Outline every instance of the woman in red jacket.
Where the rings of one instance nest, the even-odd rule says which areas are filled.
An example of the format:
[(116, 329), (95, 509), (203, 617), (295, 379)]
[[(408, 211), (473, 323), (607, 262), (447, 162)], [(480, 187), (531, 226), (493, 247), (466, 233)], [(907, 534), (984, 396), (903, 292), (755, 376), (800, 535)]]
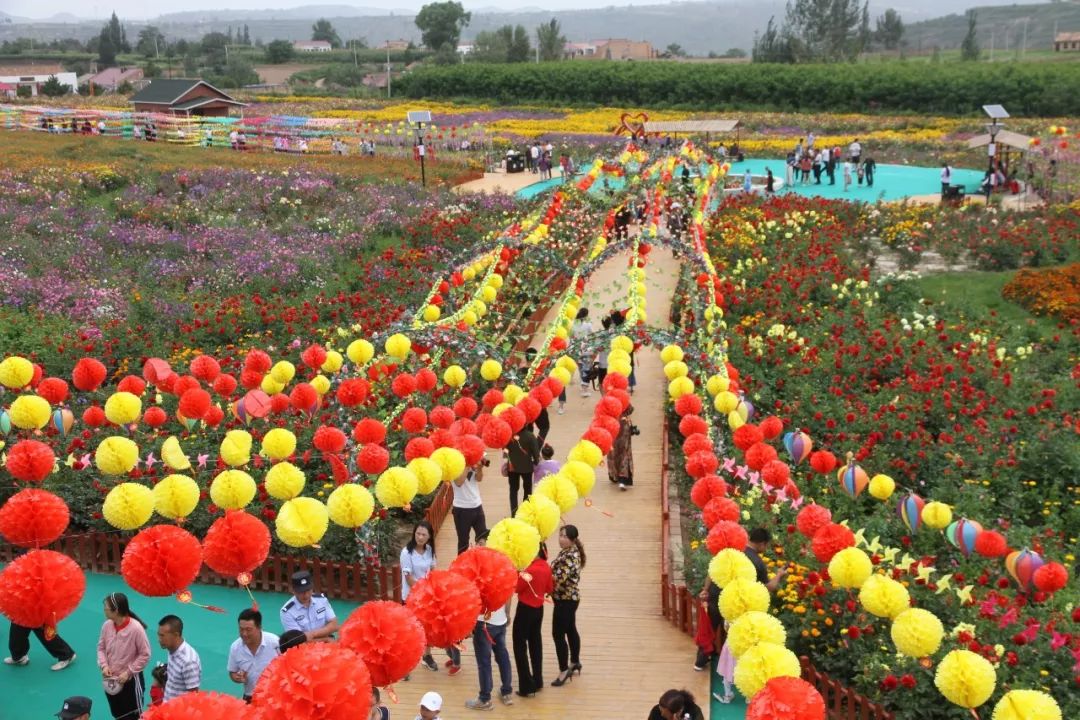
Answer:
[(546, 546), (541, 542), (538, 556), (519, 576), (517, 587), (518, 603), (512, 629), (513, 648), (518, 676), (519, 689), (517, 694), (522, 697), (533, 697), (537, 691), (543, 689), (542, 666), (542, 631), (544, 598), (554, 590), (552, 572), (546, 560), (547, 556)]

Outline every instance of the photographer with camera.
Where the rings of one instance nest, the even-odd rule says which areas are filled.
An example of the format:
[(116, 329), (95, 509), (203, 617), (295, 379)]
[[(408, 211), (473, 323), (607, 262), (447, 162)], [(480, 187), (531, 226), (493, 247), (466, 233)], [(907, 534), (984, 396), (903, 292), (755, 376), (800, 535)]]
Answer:
[(452, 482), (453, 498), (452, 514), (457, 537), (457, 551), (459, 555), (469, 548), (471, 530), (477, 539), (487, 531), (485, 515), (478, 483), (483, 480), (483, 469), (491, 464), (485, 456), (477, 464), (466, 468), (464, 472)]
[(608, 472), (610, 482), (617, 484), (621, 490), (626, 491), (633, 485), (633, 461), (631, 437), (640, 434), (638, 428), (631, 423), (630, 418), (633, 412), (633, 406), (627, 406), (619, 419), (620, 427), (618, 434), (614, 440), (608, 459)]

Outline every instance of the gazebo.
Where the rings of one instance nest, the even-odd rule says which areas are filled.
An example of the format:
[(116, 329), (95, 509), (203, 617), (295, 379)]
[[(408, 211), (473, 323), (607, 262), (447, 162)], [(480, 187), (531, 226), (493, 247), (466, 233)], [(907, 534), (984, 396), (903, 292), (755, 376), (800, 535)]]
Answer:
[(718, 119), (713, 119), (678, 121), (646, 121), (643, 125), (645, 133), (650, 134), (669, 133), (676, 137), (681, 133), (688, 135), (699, 135), (704, 134), (708, 143), (711, 134), (725, 134), (736, 133), (736, 145), (739, 141), (739, 133), (740, 121), (732, 119)]
[(1006, 130), (999, 130), (993, 135), (988, 133), (976, 136), (970, 139), (967, 145), (968, 149), (987, 148), (987, 156), (991, 163), (996, 157), (1005, 175), (1010, 175), (1010, 168), (1014, 168), (1014, 163), (1020, 161), (1031, 145), (1033, 139), (1022, 134)]

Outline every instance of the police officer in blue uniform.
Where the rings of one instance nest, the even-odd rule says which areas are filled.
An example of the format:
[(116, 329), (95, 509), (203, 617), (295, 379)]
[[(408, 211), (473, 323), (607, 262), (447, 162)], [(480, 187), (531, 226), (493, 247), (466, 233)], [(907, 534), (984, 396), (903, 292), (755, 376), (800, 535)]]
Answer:
[(280, 609), (280, 620), (284, 630), (297, 630), (303, 632), (308, 641), (330, 639), (340, 626), (329, 601), (323, 593), (313, 593), (312, 574), (304, 569), (295, 573), (290, 577), (294, 596)]

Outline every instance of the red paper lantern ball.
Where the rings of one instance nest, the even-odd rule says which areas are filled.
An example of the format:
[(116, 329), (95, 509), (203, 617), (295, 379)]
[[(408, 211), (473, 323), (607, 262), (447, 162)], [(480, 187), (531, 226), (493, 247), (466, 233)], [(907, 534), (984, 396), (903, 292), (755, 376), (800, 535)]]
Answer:
[(233, 696), (211, 691), (185, 693), (165, 703), (149, 707), (142, 716), (142, 720), (210, 720), (214, 718), (228, 718), (232, 720), (251, 720), (253, 714), (250, 706), (243, 700)]
[(844, 549), (855, 546), (855, 537), (853, 532), (844, 526), (832, 522), (822, 527), (814, 534), (811, 544), (811, 548), (818, 561), (824, 564), (830, 562), (834, 555)]
[(686, 438), (683, 443), (682, 448), (685, 456), (689, 457), (698, 452), (708, 451), (711, 452), (713, 447), (711, 440), (704, 434), (694, 434)]
[(473, 583), (479, 591), (482, 608), (481, 612), (493, 612), (505, 605), (515, 590), (518, 574), (507, 554), (482, 546), (474, 546), (452, 560), (448, 570), (463, 576)]
[(246, 355), (244, 363), (244, 368), (249, 369), (261, 374), (264, 374), (270, 370), (272, 366), (272, 359), (266, 352), (257, 349), (253, 349)]
[(341, 627), (340, 645), (356, 654), (362, 659), (370, 674), (372, 684), (381, 687), (388, 686), (401, 680), (415, 668), (426, 650), (426, 640), (423, 628), (410, 610), (403, 605), (390, 601), (372, 601), (364, 604), (352, 612)]
[(403, 453), (407, 462), (417, 458), (425, 458), (430, 456), (436, 447), (429, 438), (424, 437), (417, 437), (409, 440), (406, 444)]
[(119, 392), (128, 392), (137, 396), (141, 396), (145, 392), (146, 386), (146, 382), (141, 378), (134, 375), (127, 375), (117, 384), (116, 389)]
[(377, 443), (382, 443), (386, 436), (386, 427), (379, 421), (372, 418), (364, 418), (355, 425), (353, 432), (353, 439), (357, 442), (363, 444)]
[(332, 453), (340, 453), (345, 447), (347, 441), (347, 437), (344, 432), (335, 427), (326, 425), (322, 425), (315, 431), (312, 441), (315, 448), (323, 452)]
[(438, 377), (433, 371), (428, 368), (423, 368), (414, 375), (418, 390), (425, 393), (429, 392), (437, 386), (438, 382)]
[(145, 411), (143, 417), (143, 422), (151, 428), (158, 428), (165, 424), (168, 420), (168, 416), (162, 408), (157, 406), (152, 406)]
[(194, 535), (174, 525), (156, 525), (141, 530), (127, 545), (121, 561), (121, 572), (128, 585), (141, 594), (152, 597), (163, 597), (175, 594), (193, 583), (199, 572), (202, 562), (202, 549), (198, 540)]
[(454, 411), (448, 407), (440, 405), (432, 408), (429, 414), (428, 418), (432, 425), (438, 428), (449, 428), (454, 422), (456, 418)]
[(11, 447), (7, 454), (6, 469), (17, 480), (29, 483), (41, 483), (52, 471), (56, 461), (53, 451), (49, 445), (35, 440), (21, 440)]
[(827, 474), (832, 472), (837, 466), (837, 460), (834, 454), (828, 451), (822, 450), (811, 452), (810, 459), (810, 464), (812, 469), (816, 472), (822, 474)]
[(768, 680), (764, 687), (750, 700), (746, 713), (746, 720), (826, 720), (826, 707), (823, 698), (813, 685), (799, 678), (787, 676), (779, 676)]
[(264, 378), (264, 374), (247, 368), (244, 368), (240, 374), (240, 383), (246, 390), (254, 390), (260, 387)]
[(595, 410), (596, 415), (602, 414), (617, 418), (621, 416), (623, 408), (620, 402), (616, 399), (609, 396), (604, 396), (597, 404)]
[(771, 416), (764, 419), (760, 424), (760, 428), (766, 440), (770, 440), (779, 436), (783, 430), (783, 421), (775, 416)]
[(0, 613), (16, 624), (27, 628), (54, 627), (77, 607), (85, 592), (86, 582), (84, 574), (74, 561), (61, 553), (48, 550), (33, 550), (15, 559), (0, 572)]
[(486, 450), (484, 442), (479, 436), (473, 435), (461, 435), (455, 440), (454, 447), (461, 452), (465, 459), (467, 465), (472, 466), (480, 462), (483, 458)]
[(221, 367), (219, 362), (212, 356), (204, 354), (194, 357), (188, 366), (191, 374), (200, 380), (207, 383), (212, 383), (218, 378), (221, 373)]
[(68, 383), (59, 378), (51, 377), (42, 380), (35, 389), (36, 394), (46, 400), (52, 405), (58, 405), (67, 399), (69, 392)]
[(211, 427), (217, 427), (224, 418), (224, 411), (219, 407), (212, 405), (203, 416), (204, 423)]
[(414, 613), (424, 629), (428, 645), (435, 647), (447, 647), (458, 642), (470, 634), (481, 611), (481, 599), (476, 585), (462, 575), (446, 570), (433, 570), (411, 588), (407, 600), (407, 605)]
[(515, 434), (521, 431), (524, 427), (526, 422), (524, 413), (516, 407), (510, 407), (503, 411), (499, 417), (503, 419), (508, 423)]
[(1008, 553), (1008, 544), (1006, 538), (1001, 534), (992, 530), (986, 530), (977, 534), (974, 547), (975, 551), (980, 555), (987, 558), (1002, 557)]
[(292, 407), (303, 412), (312, 413), (318, 408), (320, 400), (320, 396), (314, 387), (308, 383), (302, 382), (295, 385), (289, 395), (289, 401)]
[(171, 371), (163, 377), (157, 384), (158, 388), (165, 392), (173, 392), (175, 383), (179, 380), (179, 376), (175, 373)]
[(679, 424), (679, 431), (685, 437), (695, 434), (706, 434), (709, 428), (708, 423), (700, 416), (693, 414), (687, 414), (682, 417)]
[(748, 546), (748, 534), (736, 521), (720, 520), (710, 528), (706, 538), (706, 545), (709, 552), (714, 555), (725, 549), (734, 549), (742, 551)]
[(715, 497), (723, 497), (727, 495), (728, 491), (728, 486), (726, 482), (718, 476), (713, 474), (709, 474), (702, 477), (695, 481), (691, 489), (691, 499), (696, 507), (703, 509), (709, 501)]
[(519, 400), (516, 407), (523, 413), (526, 423), (531, 423), (535, 421), (543, 408), (537, 400), (527, 396)]
[(1057, 562), (1047, 562), (1036, 570), (1033, 576), (1033, 581), (1036, 589), (1043, 592), (1052, 593), (1056, 592), (1065, 587), (1068, 582), (1069, 576), (1067, 569), (1061, 564)]
[(178, 397), (182, 397), (187, 391), (201, 387), (199, 380), (193, 376), (189, 375), (185, 375), (175, 380), (168, 390)]
[(391, 384), (392, 391), (394, 395), (400, 398), (407, 397), (417, 391), (417, 383), (415, 377), (407, 373), (403, 373), (396, 376), (393, 380)]
[(59, 538), (68, 525), (70, 517), (69, 509), (63, 499), (50, 492), (34, 488), (28, 488), (15, 493), (0, 507), (0, 535), (12, 544), (26, 548), (39, 548), (49, 544)]
[(699, 478), (705, 475), (713, 474), (719, 465), (716, 455), (710, 450), (696, 452), (687, 459), (685, 465), (686, 470), (689, 475), (694, 478)]
[(750, 448), (756, 444), (764, 441), (765, 437), (760, 427), (750, 423), (746, 423), (734, 431), (733, 436), (733, 442), (737, 448), (745, 452)]
[(428, 419), (427, 414), (422, 408), (413, 407), (406, 410), (403, 414), (401, 422), (403, 428), (408, 432), (413, 434), (422, 432), (426, 427)]
[(72, 371), (72, 382), (78, 390), (85, 392), (96, 390), (106, 378), (107, 370), (104, 364), (94, 358), (81, 358), (75, 365)]
[(694, 393), (684, 395), (677, 400), (675, 404), (676, 413), (682, 416), (691, 414), (696, 415), (700, 415), (703, 408), (702, 400)]
[(564, 386), (557, 378), (549, 377), (543, 381), (543, 385), (551, 394), (553, 398), (559, 396), (563, 392)]
[(318, 344), (312, 344), (301, 353), (301, 359), (306, 366), (313, 370), (319, 370), (327, 358), (327, 352), (325, 348)]
[(529, 392), (529, 396), (536, 400), (545, 409), (554, 399), (549, 389), (543, 385), (539, 385)]
[(368, 717), (372, 684), (369, 671), (361, 657), (340, 643), (316, 643), (302, 644), (277, 657), (267, 666), (256, 685), (251, 706), (258, 720), (353, 720)]
[(612, 435), (604, 428), (594, 424), (589, 427), (581, 437), (583, 439), (594, 443), (600, 450), (602, 454), (607, 455), (611, 450), (613, 443)]
[(264, 562), (268, 554), (271, 540), (269, 530), (263, 522), (252, 515), (240, 510), (230, 510), (223, 516), (214, 521), (206, 533), (203, 543), (203, 559), (210, 568), (219, 574), (228, 577), (236, 577), (243, 573), (250, 573)]
[(471, 418), (475, 416), (478, 410), (478, 404), (472, 397), (462, 397), (455, 402), (453, 408), (457, 416), (463, 418)]
[(632, 401), (632, 398), (629, 393), (624, 390), (616, 389), (612, 389), (606, 393), (606, 397), (612, 398), (618, 401), (622, 410), (625, 411), (627, 407), (629, 407)]
[(220, 397), (230, 397), (235, 391), (237, 387), (237, 381), (235, 377), (230, 374), (219, 374), (212, 382), (213, 389)]
[(483, 395), (482, 400), (483, 407), (485, 411), (489, 412), (494, 408), (504, 402), (504, 396), (501, 390), (495, 389), (489, 390)]
[(763, 442), (758, 442), (745, 451), (744, 458), (748, 467), (752, 470), (756, 471), (760, 471), (770, 462), (778, 459), (778, 453), (773, 447)]
[(831, 523), (831, 511), (823, 506), (815, 504), (809, 504), (802, 508), (798, 513), (796, 517), (796, 529), (807, 538), (813, 538), (817, 531)]
[(762, 480), (769, 486), (778, 489), (785, 487), (790, 480), (790, 469), (788, 465), (782, 461), (778, 460), (774, 460), (765, 464), (761, 471)]
[(486, 446), (495, 449), (500, 449), (505, 447), (509, 442), (513, 436), (513, 432), (509, 424), (500, 417), (490, 417), (487, 422), (483, 424), (482, 431), (482, 437)]
[[(283, 393), (277, 393), (268, 398), (269, 402), (268, 408), (263, 411), (263, 417), (267, 414), (280, 414), (284, 412), (292, 406), (292, 402), (289, 396)], [(250, 411), (249, 401), (245, 398), (245, 405), (248, 409), (249, 414), (255, 417), (259, 417)]]
[(181, 414), (190, 419), (201, 420), (211, 405), (211, 397), (209, 393), (200, 388), (195, 388), (185, 391), (179, 400), (178, 409)]
[(458, 437), (465, 435), (481, 435), (482, 429), (477, 422), (465, 418), (461, 418), (452, 422), (448, 429), (451, 435)]
[(593, 426), (602, 428), (613, 438), (617, 437), (620, 431), (621, 427), (619, 420), (606, 415), (602, 415), (594, 418), (591, 424)]
[(710, 499), (706, 504), (702, 512), (702, 517), (706, 528), (712, 528), (718, 521), (726, 521), (738, 523), (741, 517), (741, 513), (737, 503), (730, 498), (721, 496)]
[(389, 462), (389, 452), (381, 446), (373, 443), (369, 443), (363, 446), (357, 456), (357, 462), (361, 470), (365, 473), (371, 475), (376, 475), (383, 472), (388, 466)]
[(84, 411), (82, 417), (84, 423), (89, 427), (100, 427), (104, 425), (107, 419), (102, 408), (98, 406), (91, 406)]

